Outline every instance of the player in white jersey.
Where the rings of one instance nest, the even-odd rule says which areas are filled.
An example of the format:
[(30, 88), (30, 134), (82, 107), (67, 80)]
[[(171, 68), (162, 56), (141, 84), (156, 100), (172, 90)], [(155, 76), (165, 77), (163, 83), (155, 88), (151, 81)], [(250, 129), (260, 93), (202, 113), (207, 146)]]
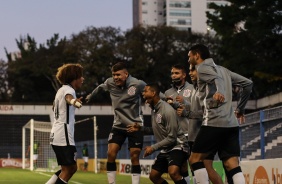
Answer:
[(52, 126), (50, 137), (50, 143), (56, 155), (58, 165), (61, 165), (61, 170), (56, 172), (50, 179), (46, 184), (62, 184), (67, 183), (76, 171), (77, 170), (76, 157), (76, 153), (77, 153), (75, 145), (74, 138), (75, 109), (82, 106), (81, 98), (76, 98), (75, 90), (80, 89), (84, 80), (83, 75), (83, 67), (79, 64), (64, 64), (63, 66), (59, 67), (57, 72), (56, 77), (62, 86), (57, 92), (53, 103), (54, 119)]

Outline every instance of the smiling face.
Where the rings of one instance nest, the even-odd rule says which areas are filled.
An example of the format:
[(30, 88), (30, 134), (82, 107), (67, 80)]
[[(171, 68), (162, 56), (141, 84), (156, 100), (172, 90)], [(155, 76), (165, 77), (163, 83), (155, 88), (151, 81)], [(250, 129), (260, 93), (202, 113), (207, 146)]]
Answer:
[(124, 86), (127, 78), (128, 77), (128, 73), (126, 69), (121, 69), (123, 70), (113, 71), (112, 72), (112, 76), (116, 85), (119, 86)]
[(150, 86), (145, 86), (145, 87), (142, 93), (143, 97), (144, 98), (146, 102), (144, 103), (147, 103), (153, 106), (154, 102), (153, 101), (155, 95), (155, 91), (152, 91), (150, 88)]
[(195, 82), (197, 81), (197, 72), (194, 65), (190, 64), (189, 70), (189, 74), (192, 81)]

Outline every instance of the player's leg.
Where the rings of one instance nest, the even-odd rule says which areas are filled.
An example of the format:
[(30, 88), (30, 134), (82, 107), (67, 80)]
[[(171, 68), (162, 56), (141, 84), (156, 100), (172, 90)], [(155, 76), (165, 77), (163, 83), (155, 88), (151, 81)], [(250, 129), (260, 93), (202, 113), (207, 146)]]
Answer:
[(209, 184), (209, 179), (207, 171), (203, 162), (208, 155), (208, 153), (213, 152), (217, 149), (217, 140), (221, 137), (219, 136), (221, 135), (217, 134), (218, 129), (214, 127), (202, 126), (197, 136), (193, 146), (191, 155), (189, 159), (189, 163), (194, 173), (197, 183), (202, 184)]
[(143, 145), (143, 133), (140, 131), (136, 132), (127, 132), (129, 148), (130, 152), (130, 156), (132, 165), (132, 171), (131, 169), (132, 177), (132, 184), (138, 184), (140, 183), (141, 169), (140, 163), (139, 161), (140, 155)]
[(168, 164), (168, 172), (171, 178), (174, 182), (174, 183), (179, 184), (185, 184), (187, 183), (183, 176), (181, 174), (181, 168), (183, 164), (183, 162), (187, 162), (188, 157), (188, 153), (181, 150), (173, 150), (168, 153), (169, 157)]
[(239, 137), (239, 127), (235, 127), (233, 128), (229, 128), (223, 132), (225, 132), (224, 138), (222, 139), (221, 146), (219, 150), (219, 156), (222, 161), (227, 172), (226, 173), (227, 177), (232, 178), (234, 184), (243, 184), (245, 183), (245, 179), (240, 166), (239, 163), (240, 152)]
[(55, 183), (59, 176), (61, 172), (61, 170), (58, 170), (57, 172), (52, 175), (52, 177), (44, 184), (55, 184)]
[(223, 184), (223, 182), (221, 178), (218, 173), (214, 170), (213, 165), (213, 159), (205, 159), (204, 162), (204, 164), (208, 173), (209, 180), (214, 184)]
[(149, 178), (154, 184), (168, 184), (168, 183), (163, 177), (162, 179), (162, 174), (168, 172), (168, 157), (167, 153), (159, 153), (155, 159), (154, 164), (153, 162), (152, 168), (150, 173)]
[(76, 171), (77, 171), (76, 156), (77, 151), (75, 146), (56, 146), (52, 145), (52, 147), (56, 155), (57, 159), (58, 165), (61, 165), (61, 171), (55, 183), (56, 184), (67, 183)]
[(107, 174), (108, 182), (111, 184), (115, 184), (116, 182), (116, 170), (117, 172), (116, 162), (115, 162), (118, 152), (120, 149), (126, 138), (126, 134), (120, 130), (113, 128), (112, 128), (111, 132), (109, 135), (108, 142), (107, 161)]

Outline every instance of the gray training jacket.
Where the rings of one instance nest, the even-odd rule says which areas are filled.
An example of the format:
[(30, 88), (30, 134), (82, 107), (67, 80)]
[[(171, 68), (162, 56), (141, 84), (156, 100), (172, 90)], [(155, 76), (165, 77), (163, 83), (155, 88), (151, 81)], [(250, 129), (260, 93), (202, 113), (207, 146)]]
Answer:
[[(209, 58), (200, 63), (196, 67), (198, 74), (198, 80), (199, 96), (201, 105), (204, 110), (203, 119), (203, 124), (201, 124), (205, 126), (220, 127), (235, 127), (239, 125), (236, 116), (235, 118), (234, 110), (232, 106), (232, 84), (240, 86), (243, 90), (240, 98), (238, 102), (237, 111), (244, 113), (244, 109), (248, 99), (252, 90), (252, 81), (221, 66), (216, 65), (213, 60), (214, 59)], [(225, 99), (223, 103), (218, 103), (214, 101), (213, 96), (215, 92), (219, 92), (225, 96)]]
[(161, 150), (162, 153), (165, 153), (175, 149), (182, 150), (186, 152), (189, 152), (188, 141), (179, 125), (176, 112), (171, 105), (164, 101), (160, 99), (158, 103), (153, 107), (151, 114), (151, 119), (152, 127), (142, 127), (141, 130), (143, 130), (146, 134), (150, 134), (153, 131), (154, 136), (156, 140), (156, 144), (153, 144), (152, 147), (154, 151)]
[[(175, 98), (178, 96), (183, 96), (184, 100), (184, 103), (183, 103), (185, 107), (189, 104), (191, 103), (191, 94), (194, 86), (187, 82), (185, 82), (185, 84), (179, 89), (178, 89), (174, 86), (173, 86), (169, 89), (165, 91), (165, 96), (167, 97), (171, 97), (175, 102)], [(186, 117), (178, 116), (178, 120), (182, 129), (183, 130), (185, 135), (187, 136), (188, 134), (189, 125), (189, 121)]]
[(203, 112), (198, 96), (198, 89), (197, 85), (194, 85), (194, 89), (192, 90), (191, 101), (191, 102), (188, 115), (189, 121), (188, 137), (188, 141), (190, 142), (194, 142), (202, 124), (203, 118)]
[(127, 125), (131, 125), (136, 122), (143, 126), (143, 117), (141, 105), (142, 101), (142, 93), (144, 88), (146, 84), (144, 81), (137, 79), (129, 75), (127, 79), (124, 87), (120, 87), (115, 84), (113, 78), (109, 78), (102, 84), (96, 87), (91, 94), (91, 97), (95, 96), (100, 90), (109, 91), (111, 99), (114, 112), (114, 118), (113, 127), (120, 129), (126, 129)]

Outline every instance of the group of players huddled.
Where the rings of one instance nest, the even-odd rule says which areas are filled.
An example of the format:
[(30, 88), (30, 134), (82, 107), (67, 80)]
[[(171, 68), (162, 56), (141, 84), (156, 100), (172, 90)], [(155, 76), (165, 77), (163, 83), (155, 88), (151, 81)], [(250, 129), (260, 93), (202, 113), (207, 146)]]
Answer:
[[(129, 74), (125, 63), (119, 62), (111, 67), (112, 76), (93, 90), (85, 99), (87, 103), (97, 94), (101, 91), (108, 91), (110, 95), (114, 112), (114, 119), (112, 128), (108, 138), (107, 167), (108, 184), (115, 184), (117, 167), (115, 162), (119, 151), (127, 137), (131, 162), (132, 184), (139, 184), (141, 172), (139, 158), (143, 148), (143, 157), (150, 155), (155, 151), (159, 151), (152, 166), (149, 178), (154, 184), (167, 184), (168, 182), (162, 177), (163, 173), (168, 173), (171, 179), (177, 184), (191, 183), (188, 171), (188, 162), (192, 171), (193, 183), (202, 184), (209, 184), (210, 180), (213, 184), (223, 184), (222, 179), (212, 167), (213, 157), (217, 154), (223, 164), (228, 182), (236, 184), (244, 184), (245, 180), (239, 164), (240, 149), (239, 142), (239, 123), (244, 123), (244, 109), (252, 89), (252, 81), (221, 66), (215, 64), (206, 45), (196, 44), (190, 48), (188, 53), (189, 73), (193, 85), (186, 81), (187, 75), (185, 67), (180, 64), (175, 64), (171, 69), (172, 87), (162, 93), (157, 83), (147, 83), (134, 77)], [(49, 180), (46, 184), (66, 184), (77, 170), (76, 157), (76, 150), (74, 136), (75, 108), (82, 108), (82, 98), (77, 98), (75, 91), (81, 88), (84, 80), (83, 75), (83, 67), (79, 64), (65, 64), (57, 69), (56, 79), (63, 85), (57, 92), (53, 105), (54, 117), (50, 138), (50, 143), (56, 155), (58, 164), (62, 167)], [(143, 127), (142, 106), (143, 98), (151, 108), (151, 127)], [(232, 108), (232, 89), (233, 85), (239, 86), (241, 91), (236, 110)], [(145, 134), (153, 134), (157, 143), (143, 147), (143, 138)]]

